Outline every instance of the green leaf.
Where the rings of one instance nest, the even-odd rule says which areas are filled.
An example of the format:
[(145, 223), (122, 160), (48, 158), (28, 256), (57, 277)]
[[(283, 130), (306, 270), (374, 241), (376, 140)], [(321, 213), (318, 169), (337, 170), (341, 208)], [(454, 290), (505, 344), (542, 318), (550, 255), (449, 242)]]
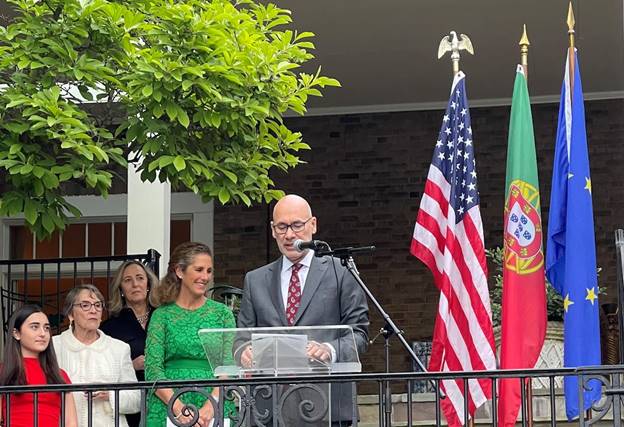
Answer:
[(60, 88), (57, 86), (52, 86), (49, 90), (51, 96), (53, 101), (58, 101), (60, 94)]
[(46, 212), (46, 214), (42, 216), (42, 223), (44, 228), (48, 233), (52, 233), (53, 232), (55, 228), (55, 224), (51, 217)]
[(33, 181), (33, 185), (34, 191), (36, 196), (40, 197), (44, 194), (45, 190), (43, 185), (40, 180), (35, 180)]
[(176, 170), (179, 172), (185, 169), (186, 167), (186, 163), (184, 159), (180, 156), (176, 156), (173, 162), (173, 164)]
[(51, 173), (47, 173), (43, 176), (42, 180), (47, 189), (53, 189), (59, 187), (59, 183), (58, 179), (55, 174)]
[[(28, 130), (30, 126), (26, 123), (20, 122), (8, 122), (3, 125), (6, 129), (12, 132), (17, 134), (21, 134)], [(17, 144), (15, 145), (20, 145), (21, 147), (21, 144)], [(12, 153), (10, 154), (14, 154), (16, 153)], [(10, 148), (13, 149), (13, 147)]]
[(246, 206), (249, 207), (251, 206), (251, 201), (249, 197), (245, 194), (241, 192), (238, 194), (241, 199)]
[(151, 96), (153, 92), (153, 88), (152, 85), (147, 85), (143, 87), (142, 92), (143, 96), (147, 97)]
[(167, 102), (166, 107), (166, 111), (169, 118), (172, 121), (176, 119), (178, 111), (178, 109), (177, 105), (171, 102)]
[(33, 166), (30, 164), (26, 164), (22, 166), (20, 170), (20, 174), (23, 175), (29, 174), (33, 169)]
[(238, 182), (238, 178), (237, 178), (236, 174), (235, 174), (228, 170), (222, 169), (222, 173), (231, 181), (235, 184)]
[(178, 109), (177, 113), (177, 117), (180, 124), (182, 124), (187, 129), (190, 123), (188, 115), (183, 109)]
[(96, 186), (97, 182), (97, 176), (92, 172), (88, 170), (87, 170), (85, 174), (85, 179), (88, 185), (93, 188), (94, 187)]
[(153, 109), (152, 112), (156, 118), (160, 118), (164, 113), (164, 109), (161, 104), (157, 104)]
[(24, 216), (26, 220), (29, 224), (34, 225), (36, 221), (37, 217), (37, 211), (36, 206), (31, 200), (27, 199), (24, 204)]
[(164, 168), (174, 162), (174, 157), (172, 156), (164, 156), (159, 159), (159, 166), (160, 168)]
[(221, 188), (218, 194), (219, 201), (224, 205), (230, 200), (230, 194), (228, 190), (224, 187), (222, 188)]
[(74, 206), (68, 203), (65, 206), (69, 212), (75, 217), (78, 218), (82, 216), (82, 214), (80, 210)]
[(81, 95), (85, 100), (89, 101), (93, 101), (93, 96), (88, 87), (81, 85), (77, 87)]

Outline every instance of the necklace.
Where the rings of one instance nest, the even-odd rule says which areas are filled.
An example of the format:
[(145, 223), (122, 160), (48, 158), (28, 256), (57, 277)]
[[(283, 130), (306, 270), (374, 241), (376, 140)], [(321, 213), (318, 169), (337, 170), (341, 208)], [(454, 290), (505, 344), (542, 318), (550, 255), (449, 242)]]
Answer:
[(147, 321), (149, 317), (150, 312), (150, 308), (148, 306), (146, 313), (137, 317), (135, 313), (135, 315), (137, 320), (141, 326), (145, 329)]

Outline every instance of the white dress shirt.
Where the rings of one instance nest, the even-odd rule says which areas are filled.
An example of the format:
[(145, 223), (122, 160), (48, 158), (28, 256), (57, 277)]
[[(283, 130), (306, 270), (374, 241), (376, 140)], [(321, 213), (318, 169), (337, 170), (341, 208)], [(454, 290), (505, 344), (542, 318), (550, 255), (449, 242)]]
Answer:
[[(292, 273), (292, 268), (295, 263), (288, 259), (287, 257), (283, 256), (281, 273), (280, 276), (280, 282), (284, 311), (286, 310), (288, 297), (288, 290)], [(296, 263), (301, 265), (298, 274), (300, 284), (300, 288), (301, 295), (303, 295), (305, 283), (309, 272), (312, 260), (315, 255), (314, 251), (308, 249), (306, 255), (299, 261)], [(337, 355), (333, 346), (328, 343), (323, 343), (330, 349), (331, 357), (331, 361), (334, 362), (337, 360)]]
[[(288, 295), (288, 290), (292, 273), (293, 262), (288, 259), (287, 257), (283, 256), (281, 275), (280, 275), (282, 299), (284, 309), (286, 311)], [(304, 258), (296, 263), (303, 265), (298, 272), (299, 281), (302, 295), (304, 289), (305, 283), (310, 267), (315, 252), (308, 250)]]

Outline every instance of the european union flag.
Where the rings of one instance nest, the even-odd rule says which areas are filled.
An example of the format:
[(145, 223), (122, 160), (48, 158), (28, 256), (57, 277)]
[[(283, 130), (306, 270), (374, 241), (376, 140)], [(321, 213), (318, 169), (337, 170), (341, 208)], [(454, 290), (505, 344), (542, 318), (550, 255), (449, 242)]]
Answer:
[[(598, 295), (591, 182), (585, 126), (584, 107), (580, 74), (575, 51), (572, 74), (569, 66), (570, 56), (568, 55), (561, 97), (553, 171), (546, 258), (546, 271), (547, 277), (564, 299), (564, 366), (573, 367), (601, 364)], [(576, 377), (566, 377), (564, 381), (566, 413), (569, 420), (579, 416), (579, 385)], [(600, 382), (593, 379), (589, 384), (589, 390), (584, 392), (584, 412), (601, 396)]]

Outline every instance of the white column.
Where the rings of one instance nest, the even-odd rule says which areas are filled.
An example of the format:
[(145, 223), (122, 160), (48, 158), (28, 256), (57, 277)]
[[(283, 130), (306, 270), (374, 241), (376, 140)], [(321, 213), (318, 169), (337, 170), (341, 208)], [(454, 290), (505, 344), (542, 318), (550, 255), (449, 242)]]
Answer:
[(163, 183), (158, 182), (150, 183), (141, 181), (140, 174), (136, 172), (135, 165), (129, 164), (128, 169), (127, 228), (127, 254), (146, 253), (148, 249), (155, 249), (161, 254), (160, 265), (160, 276), (164, 276), (170, 253), (170, 227), (171, 205), (171, 187), (169, 182)]
[(193, 214), (193, 217), (191, 233), (191, 239), (194, 241), (201, 242), (208, 245), (214, 252), (214, 244), (213, 221), (214, 216), (213, 209), (213, 202), (209, 202), (206, 204), (207, 210), (203, 212), (197, 212)]

